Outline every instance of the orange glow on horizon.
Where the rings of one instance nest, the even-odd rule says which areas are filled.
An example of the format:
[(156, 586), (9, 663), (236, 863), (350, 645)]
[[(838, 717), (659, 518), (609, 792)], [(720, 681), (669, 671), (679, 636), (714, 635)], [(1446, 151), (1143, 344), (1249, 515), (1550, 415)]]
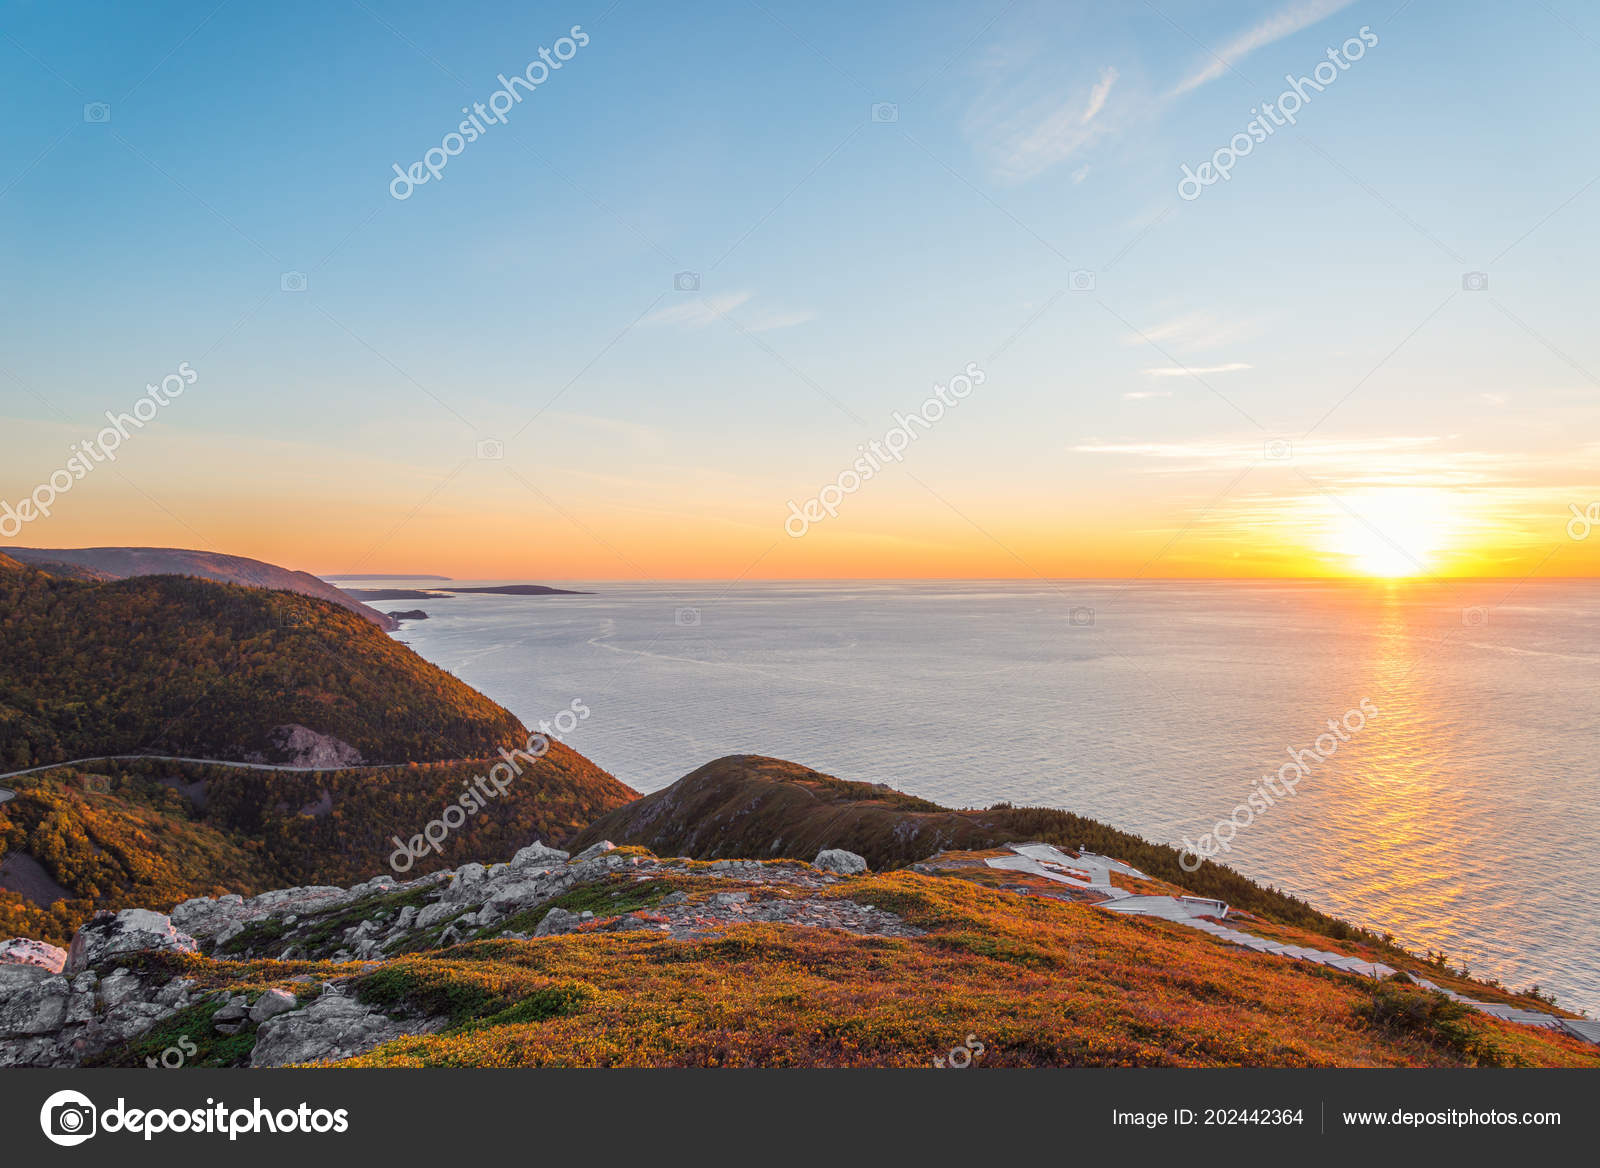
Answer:
[(973, 507), (961, 517), (867, 511), (830, 519), (796, 540), (783, 533), (780, 514), (763, 523), (723, 515), (657, 514), (605, 505), (583, 509), (535, 505), (502, 513), (436, 504), (411, 514), (390, 503), (350, 509), (254, 505), (214, 498), (187, 502), (183, 522), (132, 505), (114, 522), (92, 522), (70, 511), (9, 543), (41, 547), (148, 546), (199, 548), (251, 557), (319, 575), (416, 572), (468, 579), (547, 581), (670, 580), (1329, 578), (1600, 576), (1600, 534), (1586, 541), (1566, 538), (1558, 513), (1517, 526), (1471, 517), (1458, 499), (1435, 489), (1389, 488), (1345, 497), (1301, 496), (1261, 517), (1248, 509), (1209, 521), (1175, 522), (1150, 503), (1121, 503), (1097, 516)]

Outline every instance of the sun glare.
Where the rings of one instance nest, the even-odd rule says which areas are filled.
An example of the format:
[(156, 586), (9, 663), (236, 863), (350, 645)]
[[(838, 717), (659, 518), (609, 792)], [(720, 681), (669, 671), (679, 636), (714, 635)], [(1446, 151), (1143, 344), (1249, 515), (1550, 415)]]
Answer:
[(1353, 573), (1375, 577), (1390, 578), (1431, 574), (1458, 525), (1455, 505), (1443, 490), (1396, 488), (1353, 494), (1329, 503), (1332, 513), (1325, 547)]

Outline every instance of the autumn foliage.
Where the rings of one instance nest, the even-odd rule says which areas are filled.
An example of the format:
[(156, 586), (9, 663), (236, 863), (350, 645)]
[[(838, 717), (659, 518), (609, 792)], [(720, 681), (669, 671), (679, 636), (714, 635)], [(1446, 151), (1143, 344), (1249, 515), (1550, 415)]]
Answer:
[(281, 761), (273, 730), (297, 724), (348, 743), (369, 762), (388, 763), (479, 757), (526, 740), (526, 733), (513, 715), (343, 607), (294, 593), (239, 587), (173, 575), (94, 583), (59, 579), (9, 560), (0, 566), (0, 772), (110, 753), (155, 753), (209, 758)]

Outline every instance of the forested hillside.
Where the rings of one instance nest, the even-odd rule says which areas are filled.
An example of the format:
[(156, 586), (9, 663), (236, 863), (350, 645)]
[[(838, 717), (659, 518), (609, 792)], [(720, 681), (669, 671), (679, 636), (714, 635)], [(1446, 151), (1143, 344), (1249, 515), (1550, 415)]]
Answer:
[(186, 577), (156, 576), (97, 583), (59, 579), (4, 558), (0, 566), (0, 771), (94, 755), (134, 752), (273, 762), (294, 760), (283, 727), (301, 727), (349, 747), (340, 760), (385, 763), (480, 757), (527, 739), (515, 716), (342, 607), (298, 594), (226, 585)]

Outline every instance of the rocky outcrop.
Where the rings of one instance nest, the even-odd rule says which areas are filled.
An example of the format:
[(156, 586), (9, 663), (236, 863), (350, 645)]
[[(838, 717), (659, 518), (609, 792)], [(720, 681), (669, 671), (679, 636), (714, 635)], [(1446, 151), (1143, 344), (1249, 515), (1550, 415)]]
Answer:
[(603, 855), (616, 849), (616, 845), (608, 840), (603, 840), (590, 846), (571, 858), (571, 863), (579, 864)]
[(866, 860), (858, 854), (842, 849), (826, 849), (818, 853), (812, 865), (821, 870), (847, 876), (858, 875), (866, 872), (868, 867)]
[(277, 1016), (295, 1009), (298, 1004), (297, 996), (281, 989), (275, 988), (266, 991), (251, 1007), (248, 1015), (251, 1021), (259, 1024)]
[(570, 858), (570, 853), (546, 846), (542, 842), (537, 841), (517, 852), (511, 862), (511, 866), (516, 869), (564, 863)]
[(383, 1043), (405, 1035), (436, 1031), (446, 1025), (446, 1019), (428, 1019), (409, 1023), (389, 1017), (378, 1010), (331, 989), (303, 1009), (278, 1015), (262, 1025), (251, 1058), (251, 1067), (275, 1067), (348, 1058), (366, 1052)]
[(0, 951), (13, 959), (0, 964), (0, 1067), (76, 1065), (114, 1045), (142, 1034), (157, 1022), (190, 1005), (194, 980), (165, 974), (141, 974), (119, 965), (107, 972), (105, 967), (137, 953), (196, 953), (195, 939), (176, 930), (165, 915), (132, 908), (115, 914), (101, 913), (79, 930), (68, 951), (22, 939), (6, 942)]
[(72, 975), (54, 975), (35, 965), (0, 966), (0, 1067), (71, 1067), (116, 1045), (137, 1037), (155, 1024), (192, 1004), (193, 980), (184, 978), (157, 981), (120, 967), (103, 978), (91, 969)]
[(55, 946), (25, 938), (13, 938), (5, 941), (0, 941), (0, 965), (27, 965), (42, 968), (51, 973), (60, 973), (66, 963), (67, 952)]
[(557, 907), (551, 909), (544, 917), (536, 928), (534, 935), (538, 937), (563, 934), (574, 931), (587, 921), (595, 918), (592, 911), (577, 913)]
[(110, 961), (120, 955), (150, 951), (185, 953), (197, 953), (198, 947), (194, 938), (176, 929), (168, 916), (142, 909), (128, 909), (116, 913), (100, 912), (81, 928), (73, 939), (64, 966), (64, 973), (75, 974)]
[[(708, 864), (656, 856), (600, 841), (574, 856), (535, 842), (506, 864), (469, 864), (402, 884), (385, 875), (348, 888), (313, 886), (185, 901), (167, 915), (136, 909), (100, 914), (81, 929), (66, 952), (19, 938), (0, 947), (11, 961), (0, 964), (0, 1066), (70, 1066), (111, 1051), (183, 1009), (209, 1007), (196, 1023), (225, 1036), (255, 1036), (250, 1066), (277, 1066), (351, 1058), (397, 1037), (441, 1029), (446, 1019), (386, 1011), (353, 995), (358, 977), (397, 956), (481, 940), (554, 942), (567, 934), (625, 932), (688, 940), (713, 937), (721, 928), (751, 922), (771, 922), (884, 936), (913, 936), (918, 932), (893, 914), (828, 893), (840, 876), (802, 862), (723, 860)], [(194, 980), (174, 974), (172, 963), (134, 961), (135, 953), (203, 954), (216, 962), (271, 960), (352, 963), (351, 973), (331, 977), (317, 993), (313, 974), (288, 972), (286, 984), (246, 992), (196, 992)], [(574, 889), (582, 893), (577, 906), (558, 902)]]
[(272, 751), (270, 757), (258, 754), (247, 756), (246, 762), (272, 762), (277, 765), (324, 769), (333, 769), (361, 765), (364, 760), (360, 752), (354, 747), (338, 738), (298, 724), (288, 724), (275, 727), (269, 732), (269, 741)]

